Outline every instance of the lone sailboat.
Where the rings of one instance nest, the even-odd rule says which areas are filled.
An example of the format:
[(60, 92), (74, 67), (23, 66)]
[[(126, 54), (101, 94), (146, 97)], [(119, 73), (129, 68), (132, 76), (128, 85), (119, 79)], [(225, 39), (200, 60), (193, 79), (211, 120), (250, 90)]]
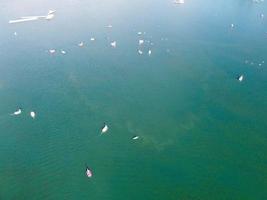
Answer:
[(106, 123), (104, 123), (103, 127), (101, 129), (101, 134), (103, 134), (107, 132), (109, 128), (108, 127)]
[(93, 176), (92, 172), (89, 167), (86, 166), (86, 175), (89, 179), (90, 178)]
[(20, 107), (18, 110), (11, 114), (12, 115), (20, 115), (22, 113), (22, 109)]
[(236, 79), (240, 82), (242, 82), (244, 78), (244, 75), (241, 75)]

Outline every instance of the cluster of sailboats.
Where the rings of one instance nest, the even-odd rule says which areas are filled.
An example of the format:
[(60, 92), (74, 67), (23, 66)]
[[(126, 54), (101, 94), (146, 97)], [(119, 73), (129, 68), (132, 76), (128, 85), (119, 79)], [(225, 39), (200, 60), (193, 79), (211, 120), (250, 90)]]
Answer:
[[(144, 54), (143, 49), (147, 48), (146, 45), (146, 43), (150, 45), (151, 46), (153, 46), (153, 43), (148, 40), (140, 39), (138, 41), (138, 49), (137, 51), (139, 55), (140, 53), (140, 55)], [(110, 42), (110, 46), (113, 48), (116, 48), (117, 46), (117, 41), (113, 40), (114, 41)], [(82, 48), (86, 45), (84, 41), (82, 41), (78, 43), (77, 46)], [(50, 54), (54, 54), (58, 51), (55, 49), (50, 49), (48, 51)], [(150, 56), (151, 56), (152, 52), (151, 48), (150, 47), (147, 51), (147, 55)], [(65, 50), (61, 49), (60, 52), (62, 54), (67, 54), (67, 52)], [(94, 42), (96, 39), (93, 37), (91, 37), (90, 40), (92, 42)], [(137, 33), (139, 36), (143, 34), (142, 32), (139, 32)]]
[[(100, 135), (101, 133), (101, 135), (107, 133), (109, 129), (108, 125), (105, 123), (104, 123), (101, 129)], [(87, 166), (86, 167), (86, 175), (89, 179), (90, 178), (93, 176), (93, 173), (91, 169)], [(18, 109), (10, 115), (15, 116), (21, 115), (23, 111), (22, 112), (22, 108), (18, 108)], [(33, 110), (32, 112), (31, 110), (30, 115), (34, 120), (36, 116), (36, 114)], [(131, 139), (135, 140), (139, 139), (139, 136), (135, 136)]]

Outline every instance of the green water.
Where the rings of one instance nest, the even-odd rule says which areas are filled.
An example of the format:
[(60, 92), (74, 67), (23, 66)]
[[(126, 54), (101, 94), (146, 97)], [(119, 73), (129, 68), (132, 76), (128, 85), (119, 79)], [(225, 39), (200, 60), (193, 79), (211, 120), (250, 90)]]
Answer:
[[(253, 3), (249, 0), (185, 1), (185, 5), (175, 5), (170, 1), (142, 1), (108, 0), (96, 1), (68, 0), (64, 1), (2, 0), (0, 6), (0, 190), (0, 200), (39, 199), (57, 200), (61, 199), (122, 200), (190, 200), (225, 199), (260, 200), (267, 199), (267, 122), (267, 2)], [(18, 24), (7, 24), (8, 20), (23, 16), (45, 14), (50, 9), (57, 9), (56, 16), (52, 21), (37, 21)], [(139, 38), (151, 41), (154, 45), (145, 44), (142, 48), (144, 55), (137, 54)], [(49, 55), (47, 49), (63, 49), (68, 53), (62, 56), (59, 51), (54, 55)], [(108, 134), (100, 136), (100, 129), (105, 121), (109, 126)], [(85, 164), (93, 170), (93, 177), (89, 180), (85, 175)], [(9, 116), (19, 107), (23, 107), (23, 113), (19, 116)], [(36, 111), (37, 117), (33, 121), (28, 114), (32, 110)], [(235, 78), (240, 74), (244, 74), (244, 81), (240, 83)], [(114, 50), (108, 43), (117, 40), (117, 46)], [(77, 45), (82, 40), (86, 45), (81, 49)], [(139, 140), (132, 140), (133, 135), (139, 135)], [(136, 35), (139, 31), (147, 33), (141, 36)], [(147, 52), (150, 47), (152, 55), (148, 57)], [(95, 37), (97, 41), (91, 42), (90, 37)], [(113, 25), (112, 29), (105, 28), (109, 24)], [(261, 19), (260, 14), (265, 14), (265, 18)], [(236, 27), (230, 29), (232, 22)], [(16, 30), (17, 36), (12, 35)]]

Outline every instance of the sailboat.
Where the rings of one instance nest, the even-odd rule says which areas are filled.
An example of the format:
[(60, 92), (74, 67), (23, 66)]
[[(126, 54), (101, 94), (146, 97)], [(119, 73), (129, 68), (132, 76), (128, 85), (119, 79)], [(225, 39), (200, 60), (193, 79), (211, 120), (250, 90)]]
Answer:
[(86, 175), (89, 179), (90, 178), (93, 176), (92, 172), (89, 167), (86, 166)]

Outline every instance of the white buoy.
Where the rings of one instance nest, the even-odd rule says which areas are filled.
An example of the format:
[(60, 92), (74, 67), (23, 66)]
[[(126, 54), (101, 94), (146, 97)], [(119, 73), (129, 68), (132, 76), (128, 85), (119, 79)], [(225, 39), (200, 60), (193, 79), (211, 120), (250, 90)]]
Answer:
[(138, 50), (138, 52), (141, 56), (143, 53), (141, 50)]
[(152, 51), (150, 49), (148, 52), (149, 57), (152, 53)]
[(109, 44), (114, 48), (116, 48), (116, 41), (114, 41)]
[(139, 139), (139, 136), (135, 136), (131, 139), (135, 140)]
[(22, 109), (20, 108), (11, 115), (20, 115), (22, 113)]
[(243, 81), (244, 77), (245, 76), (241, 75), (238, 77), (238, 81), (241, 82)]
[(144, 40), (140, 39), (139, 41), (139, 45), (142, 45), (144, 42)]
[(101, 130), (101, 134), (103, 134), (107, 132), (109, 128), (108, 127), (104, 122), (104, 125)]
[(57, 51), (54, 49), (50, 49), (49, 52), (51, 54), (53, 54)]
[(34, 120), (36, 116), (36, 114), (33, 110), (32, 112), (31, 110), (30, 115)]
[(78, 45), (79, 47), (83, 47), (84, 46), (84, 42), (80, 42)]

